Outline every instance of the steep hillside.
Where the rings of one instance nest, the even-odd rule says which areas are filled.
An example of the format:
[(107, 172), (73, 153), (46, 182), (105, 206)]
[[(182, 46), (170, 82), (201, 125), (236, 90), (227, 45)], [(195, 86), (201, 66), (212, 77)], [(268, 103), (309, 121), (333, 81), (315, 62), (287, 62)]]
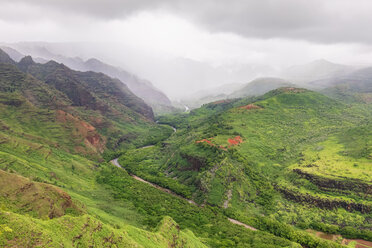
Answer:
[(218, 101), (193, 111), (188, 115), (169, 116), (160, 118), (160, 122), (172, 124), (178, 128), (176, 135), (164, 142), (162, 147), (154, 147), (153, 155), (148, 151), (141, 155), (142, 151), (136, 150), (119, 160), (123, 166), (132, 172), (152, 181), (151, 175), (157, 175), (156, 183), (161, 184), (201, 204), (209, 204), (229, 209), (243, 216), (261, 215), (302, 228), (310, 228), (333, 233), (341, 233), (349, 237), (360, 237), (371, 241), (371, 210), (372, 212), (370, 169), (372, 162), (369, 124), (372, 118), (372, 109), (370, 105), (348, 104), (334, 100), (318, 93), (299, 88), (280, 88), (257, 98), (251, 99)]
[(265, 232), (256, 232), (230, 222), (225, 214), (218, 208), (194, 206), (185, 200), (133, 179), (127, 172), (108, 163), (104, 162), (138, 147), (156, 144), (170, 136), (173, 131), (171, 127), (157, 124), (137, 111), (144, 106), (142, 101), (137, 106), (126, 89), (118, 87), (119, 82), (104, 75), (90, 72), (84, 73), (71, 70), (63, 65), (53, 62), (42, 65), (33, 62), (31, 58), (27, 57), (15, 64), (0, 63), (0, 175), (1, 179), (0, 202), (0, 247), (32, 247), (39, 246), (58, 247), (62, 245), (66, 247), (113, 247), (224, 247), (239, 246), (286, 247), (299, 247), (294, 242)]
[(113, 247), (113, 245), (127, 247), (207, 247), (198, 240), (192, 232), (188, 230), (180, 231), (180, 226), (169, 217), (164, 217), (157, 227), (153, 232), (144, 230), (130, 225), (125, 225), (121, 228), (113, 228), (109, 225), (103, 223), (92, 216), (87, 215), (84, 210), (77, 206), (72, 200), (70, 195), (58, 188), (49, 184), (34, 182), (23, 177), (0, 170), (0, 194), (2, 211), (0, 211), (0, 245), (3, 247), (29, 247), (42, 246), (56, 247), (62, 245), (66, 247), (87, 246)]
[(162, 247), (166, 248), (171, 247), (179, 248), (183, 247), (196, 248), (208, 247), (201, 242), (188, 230), (180, 231), (178, 225), (170, 218), (164, 218), (160, 224), (158, 229), (152, 232), (140, 229), (129, 225), (118, 229), (113, 228), (109, 225), (105, 224), (91, 216), (85, 215), (75, 217), (68, 215), (52, 220), (46, 220), (34, 219), (8, 212), (0, 213), (0, 219), (2, 223), (0, 226), (0, 245), (3, 247), (58, 247), (62, 245), (65, 247), (144, 247), (153, 248)]
[(28, 73), (39, 79), (44, 81), (49, 85), (66, 94), (72, 102), (74, 106), (82, 106), (94, 110), (98, 110), (104, 113), (111, 112), (112, 115), (114, 111), (112, 108), (122, 109), (129, 108), (150, 119), (153, 118), (152, 110), (140, 99), (130, 92), (126, 86), (118, 80), (113, 79), (101, 73), (87, 72), (80, 72), (72, 70), (62, 64), (59, 64), (53, 61), (43, 64), (34, 63), (31, 57), (28, 56), (22, 59), (18, 64), (18, 66), (23, 72)]
[(59, 188), (49, 184), (34, 182), (26, 178), (0, 170), (0, 196), (2, 209), (7, 209), (17, 213), (27, 214), (36, 218), (40, 218), (44, 219), (47, 218), (51, 219), (63, 216), (67, 213), (78, 215), (83, 213), (83, 209), (73, 202), (70, 196)]
[(85, 69), (97, 72), (101, 72), (106, 74), (112, 77), (117, 78), (126, 84), (132, 92), (144, 100), (148, 104), (153, 107), (154, 111), (162, 113), (163, 112), (170, 112), (174, 110), (171, 102), (165, 94), (158, 89), (157, 89), (148, 81), (140, 78), (120, 68), (109, 65), (102, 62), (96, 59), (90, 59), (85, 61), (83, 65)]
[(90, 72), (84, 73), (73, 71), (62, 65), (52, 62), (42, 65), (34, 63), (29, 56), (16, 63), (4, 53), (0, 70), (0, 247), (7, 247), (90, 247), (113, 247), (202, 247), (206, 246), (190, 231), (182, 229), (171, 218), (165, 217), (158, 227), (147, 227), (141, 214), (128, 202), (124, 203), (116, 201), (107, 186), (96, 182), (100, 167), (104, 166), (102, 157), (109, 156), (115, 147), (109, 145), (111, 140), (115, 140), (132, 147), (155, 143), (171, 134), (171, 128), (157, 125), (152, 120), (152, 112), (143, 112), (149, 116), (142, 115), (141, 110), (152, 110), (135, 96), (120, 82), (102, 74)]
[[(127, 86), (134, 94), (142, 99), (153, 108), (155, 112), (163, 113), (164, 112), (170, 112), (175, 110), (172, 106), (171, 102), (165, 94), (151, 84), (152, 83), (120, 68), (105, 63), (97, 59), (92, 58), (85, 61), (78, 57), (74, 58), (67, 57), (62, 55), (58, 55), (51, 52), (44, 47), (37, 47), (30, 48), (26, 46), (24, 49), (26, 53), (35, 56), (37, 60), (41, 61), (46, 60), (53, 60), (63, 64), (75, 70), (82, 71), (91, 71), (103, 73), (113, 78), (117, 78)], [(11, 52), (13, 59), (17, 60), (20, 54), (14, 49), (7, 47), (7, 51)]]
[[(256, 97), (223, 100), (207, 104), (191, 112), (162, 116), (155, 122), (148, 106), (120, 82), (101, 73), (75, 71), (53, 61), (43, 64), (35, 63), (31, 57), (25, 57), (17, 64), (4, 54), (0, 69), (0, 247), (159, 247), (340, 247), (356, 238), (372, 241), (371, 222), (371, 131), (372, 107), (368, 104), (341, 102), (312, 91), (291, 87), (280, 88)], [(318, 231), (336, 234), (338, 238), (332, 241), (323, 240), (312, 234)]]
[[(171, 131), (154, 123), (152, 109), (136, 96), (117, 79), (113, 79), (101, 73), (74, 71), (63, 65), (52, 61), (45, 64), (39, 64), (34, 62), (31, 57), (25, 57), (19, 63), (15, 63), (4, 53), (4, 58), (12, 63), (0, 63), (0, 89), (2, 108), (2, 122), (9, 127), (16, 127), (32, 135), (40, 135), (54, 142), (63, 144), (65, 149), (72, 151), (98, 156), (107, 148), (115, 150), (132, 145), (137, 146), (144, 144), (150, 144), (156, 141), (161, 133), (167, 134)], [(43, 131), (53, 128), (56, 133)], [(25, 127), (27, 120), (34, 124)]]

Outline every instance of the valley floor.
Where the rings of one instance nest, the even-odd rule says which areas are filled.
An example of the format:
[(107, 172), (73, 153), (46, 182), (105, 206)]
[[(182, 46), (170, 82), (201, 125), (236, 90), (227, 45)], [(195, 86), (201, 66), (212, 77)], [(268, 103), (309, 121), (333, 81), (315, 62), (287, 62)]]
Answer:
[[(178, 195), (170, 190), (145, 180), (135, 175), (130, 175), (136, 180), (150, 185), (153, 187), (173, 196), (178, 197), (196, 206), (201, 207), (202, 207), (193, 201), (189, 199), (187, 199), (179, 195)], [(239, 225), (244, 227), (253, 231), (257, 231), (257, 229), (253, 227), (243, 223), (237, 220), (231, 218), (227, 218), (231, 223)], [(115, 159), (110, 161), (112, 164), (120, 168), (125, 170), (118, 162), (118, 158)]]

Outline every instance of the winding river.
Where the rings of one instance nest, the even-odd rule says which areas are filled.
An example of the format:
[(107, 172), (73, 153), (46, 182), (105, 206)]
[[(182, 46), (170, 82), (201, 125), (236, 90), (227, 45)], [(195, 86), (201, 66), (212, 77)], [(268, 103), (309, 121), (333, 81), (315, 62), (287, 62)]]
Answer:
[[(177, 194), (170, 190), (162, 187), (151, 182), (145, 180), (133, 174), (130, 174), (131, 177), (136, 180), (147, 184), (166, 193), (174, 196), (178, 198), (182, 199), (195, 206), (200, 207), (197, 203), (192, 200), (186, 198)], [(239, 221), (231, 218), (227, 218), (231, 223), (242, 226), (247, 229), (254, 231), (257, 231), (257, 229), (253, 227)], [(120, 158), (119, 157), (109, 161), (115, 166), (125, 170), (120, 164), (118, 160)], [(149, 146), (144, 146), (137, 149), (142, 149), (153, 146), (151, 145)], [(178, 131), (174, 126), (169, 126), (173, 128), (174, 133)]]
[[(192, 200), (191, 200), (179, 195), (172, 191), (166, 188), (164, 188), (151, 182), (145, 180), (133, 174), (130, 174), (131, 177), (136, 180), (147, 184), (161, 191), (174, 196), (178, 198), (182, 199), (193, 205), (197, 206), (198, 207), (202, 207)], [(343, 239), (342, 244), (346, 245), (352, 242), (356, 242), (355, 248), (372, 248), (372, 242), (364, 240), (358, 239)], [(318, 237), (319, 237), (323, 239), (331, 240), (335, 241), (338, 237), (341, 237), (341, 235), (326, 234), (327, 233), (318, 232), (311, 230), (307, 230)], [(229, 218), (227, 218), (231, 223), (242, 226), (247, 229), (251, 230), (252, 231), (257, 231), (257, 229), (253, 227), (239, 221), (235, 219)], [(110, 161), (113, 165), (125, 170), (120, 164), (118, 160), (120, 158), (116, 158)], [(142, 149), (154, 146), (152, 145), (147, 145), (149, 146), (144, 146), (137, 149)], [(177, 132), (177, 129), (175, 127), (168, 125), (173, 129), (173, 133)], [(184, 112), (188, 111), (187, 105), (186, 107), (185, 105), (186, 111)]]

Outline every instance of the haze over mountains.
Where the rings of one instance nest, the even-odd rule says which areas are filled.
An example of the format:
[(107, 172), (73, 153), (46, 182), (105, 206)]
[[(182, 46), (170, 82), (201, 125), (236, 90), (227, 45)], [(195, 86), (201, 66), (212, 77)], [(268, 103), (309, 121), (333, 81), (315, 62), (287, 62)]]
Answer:
[[(92, 58), (85, 61), (78, 57), (71, 58), (60, 55), (54, 54), (49, 51), (44, 47), (32, 46), (32, 48), (27, 47), (22, 50), (24, 54), (35, 56), (35, 60), (41, 63), (45, 63), (50, 60), (53, 60), (66, 65), (73, 69), (81, 71), (90, 71), (101, 72), (118, 79), (125, 83), (133, 93), (143, 99), (157, 111), (162, 112), (168, 112), (174, 110), (170, 101), (166, 95), (156, 88), (148, 81), (140, 78), (120, 68), (106, 64), (96, 59)], [(13, 48), (7, 47), (3, 47), (15, 61), (19, 61), (24, 55)]]
[[(22, 58), (18, 63), (14, 61), (4, 52), (0, 49), (1, 75), (1, 89), (3, 93), (3, 104), (11, 106), (27, 106), (31, 112), (46, 108), (57, 112), (57, 122), (66, 123), (66, 129), (76, 126), (76, 132), (72, 131), (76, 137), (76, 149), (82, 151), (86, 149), (88, 153), (100, 153), (107, 147), (117, 147), (126, 143), (122, 136), (129, 133), (133, 140), (137, 135), (133, 125), (151, 125), (154, 121), (154, 114), (152, 108), (146, 104), (143, 100), (132, 93), (127, 86), (117, 79), (112, 78), (102, 73), (76, 71), (54, 61), (50, 61), (44, 64), (37, 63), (29, 56)], [(124, 119), (129, 126), (122, 128)], [(106, 131), (100, 134), (96, 132), (101, 129)], [(109, 137), (116, 132), (117, 138)], [(84, 141), (83, 146), (79, 146), (80, 140)]]
[[(308, 83), (313, 81), (337, 77), (342, 76), (348, 74), (357, 69), (357, 67), (354, 67), (340, 64), (336, 64), (323, 59), (319, 59), (308, 64), (293, 66), (285, 70), (281, 73), (282, 77), (297, 83), (306, 85)], [(310, 84), (309, 87), (316, 87), (318, 86)]]
[[(283, 70), (280, 74), (281, 77), (260, 77), (244, 84), (232, 84), (228, 91), (229, 84), (222, 87), (199, 92), (199, 94), (185, 98), (182, 102), (192, 107), (199, 107), (203, 104), (224, 99), (229, 99), (252, 96), (258, 96), (266, 93), (272, 90), (282, 87), (301, 87), (323, 92), (328, 92), (336, 98), (335, 91), (341, 94), (342, 89), (354, 89), (355, 93), (360, 93), (368, 95), (372, 92), (370, 88), (372, 75), (370, 75), (370, 67), (365, 68), (361, 67), (337, 64), (324, 60), (318, 60), (307, 64), (294, 66)], [(365, 96), (367, 100), (370, 96)]]
[(0, 248), (39, 247), (196, 248), (372, 248), (372, 35), (370, 31), (372, 2), (368, 0), (202, 0), (51, 0), (1, 0), (0, 9), (0, 198)]
[[(34, 59), (41, 63), (45, 63), (51, 59), (64, 64), (76, 70), (102, 72), (115, 78), (119, 79), (127, 85), (132, 92), (141, 98), (152, 107), (155, 113), (163, 113), (175, 111), (175, 110), (182, 111), (199, 107), (206, 103), (226, 99), (230, 99), (238, 97), (256, 96), (261, 95), (271, 90), (288, 86), (294, 86), (321, 91), (335, 97), (342, 95), (345, 87), (350, 88), (349, 84), (355, 83), (355, 88), (358, 88), (358, 84), (362, 88), (352, 96), (348, 93), (348, 98), (355, 101), (355, 94), (359, 94), (357, 98), (363, 98), (366, 102), (370, 99), (368, 87), (369, 78), (368, 69), (363, 70), (360, 66), (352, 66), (333, 63), (322, 59), (305, 64), (293, 66), (279, 70), (261, 70), (262, 76), (256, 78), (248, 83), (244, 83), (246, 80), (235, 83), (229, 83), (203, 90), (194, 91), (191, 95), (181, 87), (189, 86), (194, 87), (186, 82), (178, 87), (178, 93), (183, 96), (172, 102), (168, 97), (150, 82), (126, 71), (120, 68), (106, 64), (96, 59), (89, 59), (85, 61), (78, 57), (68, 57), (50, 52), (46, 47), (54, 48), (53, 44), (25, 43), (12, 44), (16, 48), (21, 49), (22, 53), (15, 49), (8, 46), (3, 47), (12, 57), (16, 61), (21, 59), (25, 53), (34, 55)], [(201, 74), (196, 73), (202, 78), (200, 75), (212, 75), (217, 78), (221, 79), (221, 75), (218, 70), (212, 70), (198, 66), (190, 60), (184, 60), (182, 67), (178, 66), (171, 69), (178, 72), (192, 68), (190, 74), (195, 74), (195, 67)], [(173, 79), (175, 83), (180, 84), (182, 80), (182, 73)], [(239, 74), (239, 70), (234, 69), (230, 73)], [(279, 75), (276, 77), (265, 77), (262, 75)], [(242, 77), (252, 77), (248, 69), (248, 74)], [(63, 49), (67, 45), (58, 45)], [(202, 89), (205, 87), (200, 85), (196, 86)], [(240, 68), (244, 71), (248, 68)], [(227, 80), (233, 80), (232, 77)], [(178, 60), (178, 63), (183, 60)]]
[(118, 47), (113, 44), (72, 43), (22, 42), (21, 43), (3, 44), (4, 47), (12, 47), (25, 55), (30, 54), (39, 62), (44, 62), (38, 58), (52, 59), (67, 64), (76, 69), (84, 69), (79, 61), (66, 60), (66, 56), (59, 56), (56, 54), (71, 54), (67, 57), (74, 57), (78, 56), (87, 60), (92, 57), (97, 58), (103, 62), (118, 66), (143, 78), (149, 79), (152, 83), (169, 97), (174, 100), (178, 100), (197, 91), (204, 90), (232, 83), (238, 83), (253, 79), (259, 76), (270, 75), (277, 73), (277, 69), (270, 65), (266, 65), (263, 63), (239, 63), (231, 62), (218, 65), (183, 57), (169, 58), (147, 55), (142, 55), (130, 50), (126, 47)]

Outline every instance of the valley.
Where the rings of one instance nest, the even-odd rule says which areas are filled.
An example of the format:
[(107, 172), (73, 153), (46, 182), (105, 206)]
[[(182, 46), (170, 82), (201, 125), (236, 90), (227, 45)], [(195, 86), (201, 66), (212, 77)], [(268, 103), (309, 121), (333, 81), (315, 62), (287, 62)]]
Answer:
[[(131, 175), (135, 180), (151, 185), (151, 186), (160, 190), (166, 193), (182, 199), (193, 205), (200, 207), (193, 201), (185, 198), (169, 190), (170, 189), (163, 188), (157, 185), (147, 181), (135, 175)], [(258, 231), (254, 227), (247, 225), (241, 222), (234, 219), (228, 218), (228, 220), (232, 223), (243, 226), (248, 229), (252, 230), (253, 231)], [(116, 158), (110, 161), (110, 162), (117, 167), (120, 168), (125, 169), (119, 164), (118, 159), (119, 158)], [(147, 146), (148, 147), (142, 147), (138, 149), (143, 149), (149, 147)]]
[[(248, 93), (204, 104), (200, 107), (155, 116), (153, 110), (144, 100), (137, 96), (121, 81), (101, 73), (90, 71), (77, 71), (56, 62), (37, 63), (30, 57), (25, 57), (16, 62), (1, 50), (0, 60), (0, 247), (266, 247), (371, 247), (372, 235), (371, 167), (372, 163), (372, 107), (368, 101), (344, 100), (300, 87), (275, 78), (260, 79), (246, 89)], [(361, 95), (369, 92), (368, 83), (359, 83)]]

